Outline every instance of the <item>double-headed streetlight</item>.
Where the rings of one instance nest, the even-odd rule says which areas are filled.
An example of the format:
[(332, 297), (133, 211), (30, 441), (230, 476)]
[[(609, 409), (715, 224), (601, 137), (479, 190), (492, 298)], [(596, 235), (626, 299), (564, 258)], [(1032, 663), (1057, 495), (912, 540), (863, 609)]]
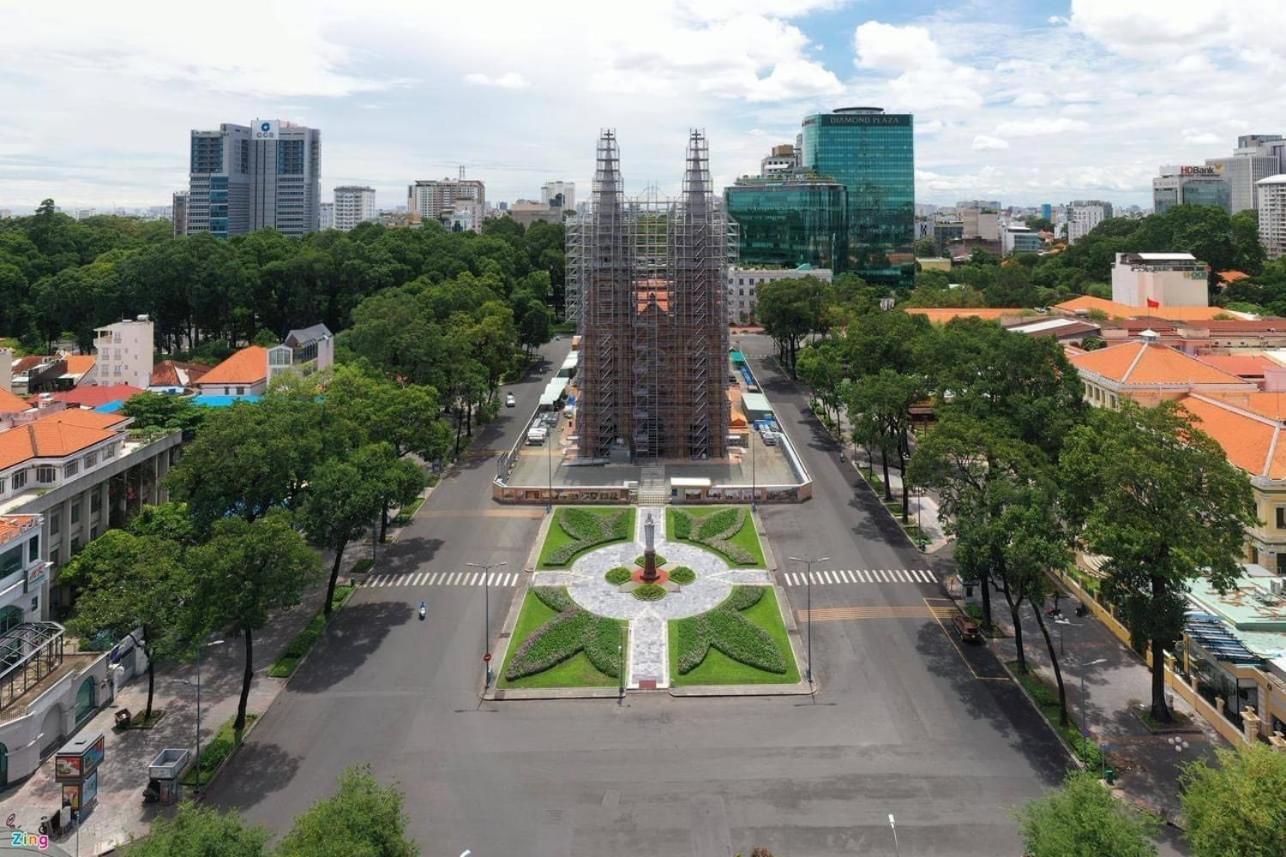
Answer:
[(201, 732), (201, 660), (204, 649), (225, 644), (223, 639), (208, 641), (197, 646), (196, 653), (196, 678), (195, 683), (185, 679), (178, 679), (184, 684), (195, 687), (196, 693), (196, 722), (195, 739), (196, 753), (194, 761), (196, 768), (196, 775), (195, 791), (199, 796), (201, 787), (201, 771), (200, 760)]
[(807, 679), (811, 688), (813, 679), (811, 666), (812, 666), (811, 630), (812, 624), (811, 593), (811, 569), (813, 564), (829, 561), (830, 557), (826, 556), (811, 558), (801, 558), (791, 556), (788, 560), (805, 564), (806, 568), (805, 578), (808, 621), (807, 630)]
[(492, 569), (506, 566), (508, 562), (503, 561), (496, 563), (481, 563), (467, 562), (466, 566), (483, 569), (484, 595), (484, 653), (485, 677), (485, 687), (489, 688), (492, 680), (489, 623), (489, 578)]

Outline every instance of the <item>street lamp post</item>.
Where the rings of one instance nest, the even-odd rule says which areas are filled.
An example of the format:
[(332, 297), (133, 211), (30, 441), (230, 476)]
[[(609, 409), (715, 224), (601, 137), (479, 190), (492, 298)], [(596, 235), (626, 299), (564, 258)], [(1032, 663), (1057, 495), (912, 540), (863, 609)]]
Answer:
[(196, 648), (196, 681), (192, 682), (182, 678), (179, 681), (195, 688), (196, 694), (195, 757), (194, 761), (196, 773), (195, 793), (199, 795), (201, 787), (201, 776), (200, 757), (202, 712), (201, 693), (201, 664), (202, 654), (205, 649), (225, 644), (223, 639), (204, 642)]
[(1106, 662), (1107, 658), (1100, 658), (1093, 661), (1082, 664), (1077, 664), (1080, 674), (1079, 678), (1080, 688), (1079, 702), (1081, 711), (1080, 724), (1083, 738), (1088, 739), (1089, 735), (1087, 727), (1087, 712), (1085, 700), (1085, 680), (1086, 670), (1090, 667), (1098, 665)]
[(492, 680), (492, 672), (490, 658), (489, 607), (489, 578), (492, 569), (506, 566), (508, 562), (502, 561), (497, 563), (481, 563), (467, 562), (467, 566), (483, 569), (484, 595), (484, 645), (485, 687), (489, 688)]
[(756, 467), (755, 443), (753, 439), (755, 432), (753, 420), (751, 423), (751, 431), (748, 439), (751, 449), (752, 477), (752, 494), (751, 501), (752, 511), (757, 508), (757, 490)]
[(895, 819), (894, 815), (890, 812), (888, 819), (892, 833), (895, 847), (895, 854), (900, 855), (900, 850), (896, 833)]
[(546, 512), (549, 512), (552, 508), (552, 447), (555, 441), (555, 434), (560, 428), (560, 424), (556, 419), (553, 426), (554, 431), (546, 438), (547, 457), (548, 491), (546, 501)]
[(807, 659), (806, 672), (807, 680), (811, 688), (813, 680), (812, 673), (812, 658), (811, 635), (812, 620), (811, 597), (811, 568), (813, 563), (820, 563), (830, 560), (828, 556), (812, 558), (792, 557), (787, 558), (791, 561), (804, 563), (806, 567), (805, 579), (806, 583), (806, 594), (808, 620), (807, 629)]

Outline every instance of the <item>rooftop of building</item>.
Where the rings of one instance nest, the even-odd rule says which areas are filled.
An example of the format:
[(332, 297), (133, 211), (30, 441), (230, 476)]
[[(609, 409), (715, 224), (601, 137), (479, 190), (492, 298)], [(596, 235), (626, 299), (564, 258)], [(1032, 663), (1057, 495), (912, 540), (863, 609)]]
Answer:
[(1245, 378), (1262, 378), (1268, 370), (1281, 368), (1281, 364), (1265, 356), (1258, 354), (1195, 354), (1195, 358), (1207, 364), (1230, 374)]
[(154, 366), (150, 379), (150, 387), (186, 387), (200, 380), (212, 367), (203, 364), (166, 360), (158, 363)]
[(904, 311), (909, 314), (922, 315), (934, 324), (944, 324), (956, 318), (968, 317), (989, 320), (996, 320), (1029, 316), (1035, 316), (1036, 312), (1032, 309), (1022, 308), (964, 307), (956, 308), (916, 307), (906, 307)]
[(1205, 578), (1191, 580), (1188, 599), (1205, 612), (1221, 620), (1250, 652), (1261, 658), (1274, 659), (1286, 655), (1286, 599), (1271, 590), (1273, 577), (1262, 567), (1252, 565), (1246, 568), (1247, 573), (1238, 577), (1229, 591), (1221, 593)]
[(1260, 185), (1279, 185), (1286, 184), (1286, 174), (1279, 174), (1261, 179), (1255, 184)]
[(0, 546), (30, 531), (40, 523), (40, 515), (0, 515)]
[(1099, 311), (1112, 318), (1129, 319), (1142, 317), (1146, 315), (1158, 317), (1171, 321), (1204, 321), (1215, 320), (1216, 316), (1227, 316), (1234, 319), (1249, 319), (1253, 317), (1248, 314), (1233, 311), (1220, 307), (1181, 306), (1169, 307), (1136, 307), (1111, 300), (1088, 295), (1082, 295), (1055, 305), (1054, 310), (1069, 314), (1075, 314), (1082, 311), (1088, 312)]
[(0, 433), (0, 469), (5, 469), (36, 458), (57, 458), (66, 457), (117, 435), (114, 428), (127, 420), (126, 417), (83, 410), (63, 410)]
[(1286, 423), (1286, 393), (1256, 390), (1243, 392), (1202, 392), (1202, 396), (1245, 410), (1276, 422)]
[(26, 400), (4, 389), (0, 389), (0, 414), (20, 413), (32, 407)]
[(1181, 407), (1194, 417), (1195, 426), (1213, 438), (1223, 449), (1229, 461), (1253, 477), (1277, 480), (1286, 477), (1286, 444), (1279, 443), (1282, 423), (1229, 401), (1229, 397), (1220, 397), (1204, 394), (1191, 394), (1181, 399)]
[(305, 328), (290, 330), (282, 343), (292, 347), (301, 347), (322, 340), (332, 338), (333, 334), (325, 324), (319, 323)]
[(65, 358), (67, 365), (66, 374), (72, 375), (81, 376), (92, 370), (96, 362), (96, 358), (92, 355), (69, 355)]
[(1008, 330), (1035, 336), (1071, 336), (1095, 333), (1101, 330), (1097, 324), (1073, 318), (1061, 317), (1054, 318), (1042, 318), (1008, 326)]
[(1228, 384), (1243, 386), (1249, 382), (1166, 345), (1136, 340), (1076, 355), (1070, 358), (1073, 365), (1080, 371), (1093, 373), (1118, 383), (1136, 385)]
[(250, 385), (266, 380), (268, 373), (268, 364), (267, 349), (260, 346), (249, 346), (236, 352), (203, 375), (199, 382), (203, 385), (210, 384), (235, 384)]
[(96, 408), (109, 403), (125, 401), (145, 391), (130, 384), (115, 384), (102, 386), (81, 386), (69, 391), (50, 393), (50, 398), (74, 407), (89, 408)]

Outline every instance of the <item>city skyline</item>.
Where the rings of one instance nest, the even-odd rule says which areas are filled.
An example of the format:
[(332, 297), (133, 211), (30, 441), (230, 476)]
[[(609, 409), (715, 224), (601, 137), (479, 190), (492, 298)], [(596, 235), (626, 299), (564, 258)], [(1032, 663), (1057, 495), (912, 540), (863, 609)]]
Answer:
[[(1087, 197), (1147, 206), (1158, 165), (1194, 163), (1229, 154), (1239, 134), (1278, 131), (1286, 57), (1266, 36), (1286, 10), (1265, 9), (1252, 26), (1223, 2), (1160, 7), (1142, 0), (966, 4), (798, 0), (776, 4), (670, 3), (604, 13), (571, 1), (552, 11), (514, 3), (502, 16), (468, 8), (422, 12), (376, 1), (355, 14), (338, 5), (273, 4), (299, 25), (286, 34), (242, 28), (233, 13), (197, 44), (185, 36), (182, 12), (148, 2), (130, 26), (88, 3), (74, 13), (85, 25), (70, 33), (61, 25), (67, 10), (33, 7), (8, 11), (12, 24), (0, 37), (0, 100), (11, 108), (0, 132), (0, 206), (22, 213), (51, 196), (65, 209), (159, 206), (185, 184), (187, 133), (233, 117), (273, 115), (322, 130), (328, 144), (321, 186), (372, 185), (381, 208), (396, 206), (407, 183), (466, 172), (486, 182), (493, 199), (535, 198), (549, 179), (589, 183), (595, 154), (583, 141), (614, 125), (631, 144), (623, 154), (636, 164), (627, 194), (655, 182), (664, 193), (677, 191), (670, 164), (689, 123), (705, 130), (717, 153), (710, 167), (716, 188), (752, 172), (773, 144), (788, 143), (805, 114), (867, 104), (916, 115), (916, 201), (942, 204), (977, 196), (1022, 206)], [(558, 63), (547, 61), (550, 43), (562, 45)], [(101, 130), (91, 137), (74, 131), (89, 125)]]

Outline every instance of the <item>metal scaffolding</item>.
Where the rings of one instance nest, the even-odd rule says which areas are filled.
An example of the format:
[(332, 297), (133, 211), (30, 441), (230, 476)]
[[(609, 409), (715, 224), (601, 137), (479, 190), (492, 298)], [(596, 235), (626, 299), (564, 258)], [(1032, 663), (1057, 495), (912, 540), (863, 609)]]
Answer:
[(725, 454), (730, 411), (724, 385), (728, 338), (724, 302), (725, 273), (736, 252), (735, 233), (712, 191), (704, 132), (690, 132), (681, 196), (667, 199), (653, 192), (628, 200), (623, 196), (616, 137), (611, 130), (600, 134), (591, 213), (572, 220), (567, 239), (569, 315), (578, 319), (581, 341), (580, 398), (577, 414), (578, 454), (581, 459), (609, 460), (626, 456), (635, 461), (722, 458)]

